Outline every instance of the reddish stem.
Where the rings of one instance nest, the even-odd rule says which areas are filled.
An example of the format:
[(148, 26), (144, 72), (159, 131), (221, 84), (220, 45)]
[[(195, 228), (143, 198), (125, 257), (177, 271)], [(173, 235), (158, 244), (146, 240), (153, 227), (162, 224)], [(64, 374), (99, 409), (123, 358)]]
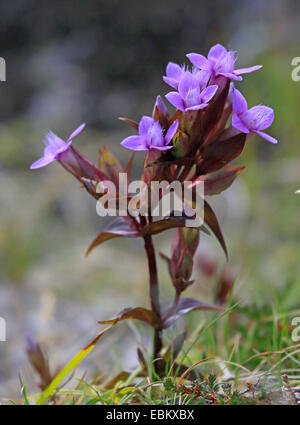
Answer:
[[(155, 327), (154, 331), (153, 350), (153, 361), (159, 358), (162, 347), (162, 335), (161, 318), (159, 298), (159, 290), (157, 268), (156, 261), (155, 252), (151, 235), (146, 235), (144, 238), (145, 244), (145, 248), (147, 256), (148, 262), (149, 273), (150, 281), (150, 298), (152, 311), (156, 315), (158, 319), (159, 325)], [(154, 365), (154, 369), (157, 374), (159, 374), (159, 361), (155, 361)]]

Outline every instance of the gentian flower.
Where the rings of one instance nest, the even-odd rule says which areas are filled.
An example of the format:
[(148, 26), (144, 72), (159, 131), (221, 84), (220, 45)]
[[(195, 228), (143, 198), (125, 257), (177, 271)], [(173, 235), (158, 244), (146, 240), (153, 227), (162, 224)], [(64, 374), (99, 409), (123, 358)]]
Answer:
[(262, 65), (258, 65), (246, 68), (234, 70), (235, 60), (235, 51), (227, 51), (221, 44), (217, 44), (210, 49), (207, 58), (201, 54), (193, 53), (188, 54), (187, 56), (194, 66), (206, 71), (210, 72), (213, 78), (215, 78), (221, 75), (230, 79), (239, 81), (242, 80), (241, 74), (250, 73), (259, 69), (263, 66)]
[(178, 90), (178, 86), (181, 79), (185, 72), (185, 65), (181, 66), (175, 63), (171, 62), (169, 62), (166, 69), (166, 76), (163, 76), (163, 79), (165, 83), (166, 83), (177, 90)]
[[(166, 69), (166, 76), (163, 76), (163, 80), (169, 85), (177, 90), (179, 85), (180, 81), (187, 71), (184, 65), (180, 67), (177, 63), (169, 62)], [(210, 77), (210, 72), (209, 72), (202, 70), (197, 69), (199, 68), (194, 67), (192, 71), (192, 74), (199, 80), (200, 88), (202, 89), (207, 86), (208, 81)]]
[(205, 88), (202, 91), (199, 77), (197, 74), (186, 71), (179, 83), (178, 88), (178, 92), (171, 92), (166, 95), (166, 98), (178, 109), (182, 111), (186, 111), (199, 110), (205, 108), (209, 102), (215, 94), (218, 88), (218, 85), (212, 85)]
[(155, 114), (156, 108), (158, 108), (161, 113), (164, 116), (162, 117), (166, 117), (168, 116), (168, 112), (167, 108), (160, 95), (158, 95), (155, 102), (152, 114), (153, 119)]
[(173, 146), (168, 146), (177, 131), (178, 127), (178, 119), (173, 123), (168, 130), (164, 136), (163, 130), (160, 124), (151, 117), (143, 116), (139, 124), (139, 135), (135, 136), (131, 136), (124, 139), (121, 145), (129, 149), (137, 151), (150, 150), (154, 149), (162, 151), (167, 150), (173, 148)]
[(30, 167), (30, 169), (34, 169), (43, 167), (60, 158), (64, 153), (68, 152), (73, 139), (84, 129), (86, 123), (83, 123), (70, 135), (66, 142), (59, 137), (51, 131), (48, 132), (45, 137), (44, 142), (46, 146), (44, 150), (44, 155), (38, 160), (33, 163)]
[(244, 97), (238, 89), (234, 89), (233, 96), (233, 109), (232, 126), (244, 133), (255, 133), (271, 143), (277, 143), (278, 141), (274, 138), (267, 134), (261, 131), (269, 127), (273, 123), (274, 117), (274, 112), (272, 108), (262, 105), (258, 105), (248, 109), (247, 103)]

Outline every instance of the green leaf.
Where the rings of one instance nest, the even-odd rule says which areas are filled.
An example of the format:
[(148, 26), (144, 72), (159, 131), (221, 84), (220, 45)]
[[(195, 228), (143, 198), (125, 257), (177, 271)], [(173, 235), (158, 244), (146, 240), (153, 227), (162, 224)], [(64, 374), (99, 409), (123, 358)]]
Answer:
[(59, 385), (67, 376), (71, 372), (77, 367), (90, 352), (105, 333), (113, 327), (113, 325), (102, 331), (85, 347), (76, 354), (67, 364), (55, 377), (50, 384), (42, 393), (39, 399), (37, 400), (36, 405), (40, 405), (44, 403), (48, 398), (52, 396)]

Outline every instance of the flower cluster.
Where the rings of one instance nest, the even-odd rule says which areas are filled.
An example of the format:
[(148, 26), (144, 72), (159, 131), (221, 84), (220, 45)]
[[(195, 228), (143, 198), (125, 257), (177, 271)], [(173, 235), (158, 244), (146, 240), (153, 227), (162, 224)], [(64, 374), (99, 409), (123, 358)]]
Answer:
[[(242, 80), (241, 75), (260, 69), (260, 65), (235, 70), (235, 53), (218, 44), (209, 49), (208, 58), (196, 53), (186, 55), (193, 65), (190, 69), (185, 65), (181, 66), (172, 62), (167, 65), (166, 74), (162, 79), (175, 90), (166, 94), (166, 98), (177, 110), (171, 115), (161, 96), (157, 96), (151, 116), (143, 116), (139, 123), (126, 118), (121, 119), (136, 130), (138, 134), (127, 137), (120, 144), (126, 148), (135, 151), (146, 151), (142, 179), (149, 188), (152, 181), (166, 181), (170, 184), (176, 180), (183, 183), (187, 180), (192, 182), (191, 186), (195, 191), (199, 182), (204, 183), (204, 195), (215, 195), (228, 188), (244, 168), (228, 164), (240, 155), (248, 138), (255, 133), (271, 143), (277, 143), (277, 140), (263, 131), (271, 125), (274, 119), (274, 112), (270, 107), (258, 105), (248, 109), (247, 103), (241, 92), (234, 87), (234, 81)], [(97, 200), (104, 195), (97, 190), (97, 186), (100, 182), (109, 181), (118, 186), (118, 175), (125, 172), (129, 175), (132, 160), (123, 168), (107, 147), (99, 151), (100, 158), (98, 167), (72, 146), (72, 141), (84, 128), (86, 124), (81, 124), (65, 141), (50, 131), (46, 136), (44, 142), (46, 146), (42, 157), (31, 165), (32, 169), (43, 167), (56, 160), (79, 180), (87, 191)], [(182, 222), (174, 217), (164, 217), (164, 223), (159, 225), (151, 219), (151, 211), (150, 218), (140, 217), (125, 217), (118, 220), (116, 225), (110, 228), (108, 233), (113, 237), (119, 236), (144, 237), (148, 234), (155, 234), (173, 227), (182, 227)], [(216, 218), (210, 206), (205, 200), (205, 210), (204, 221), (216, 236), (226, 253), (226, 246)], [(170, 270), (173, 282), (187, 282), (187, 275), (179, 277), (178, 258), (172, 262), (174, 270)], [(102, 243), (102, 238), (96, 237), (89, 250)], [(133, 196), (129, 193), (125, 193), (125, 197), (129, 203)]]

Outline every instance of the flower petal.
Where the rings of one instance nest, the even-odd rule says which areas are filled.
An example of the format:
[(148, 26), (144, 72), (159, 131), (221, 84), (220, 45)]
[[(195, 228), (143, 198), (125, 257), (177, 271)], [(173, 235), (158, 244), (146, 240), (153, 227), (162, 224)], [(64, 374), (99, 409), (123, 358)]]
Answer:
[(175, 120), (174, 122), (169, 128), (165, 136), (165, 141), (168, 145), (173, 138), (177, 131), (179, 123), (178, 120)]
[(216, 61), (219, 57), (227, 52), (226, 48), (220, 44), (216, 44), (210, 49), (208, 55), (208, 59), (211, 60)]
[(152, 147), (155, 146), (164, 146), (164, 139), (162, 129), (160, 124), (158, 123), (160, 122), (155, 121), (149, 129), (147, 135), (147, 142), (148, 146)]
[(185, 68), (178, 65), (178, 64), (171, 62), (169, 62), (166, 68), (166, 76), (169, 78), (176, 79), (174, 80), (179, 80), (181, 76), (185, 70)]
[(272, 144), (277, 144), (278, 142), (278, 140), (267, 134), (263, 132), (259, 131), (255, 131), (255, 133), (269, 142), (274, 143)]
[[(63, 144), (65, 145), (60, 148), (56, 150), (55, 155), (55, 156), (59, 155), (59, 154), (64, 152), (69, 148), (72, 143), (72, 140), (71, 140), (66, 143)], [(46, 147), (45, 151), (47, 149)]]
[(186, 55), (193, 65), (203, 70), (210, 71), (211, 71), (212, 67), (212, 63), (204, 56), (200, 54), (195, 53), (191, 53)]
[(214, 69), (215, 69), (217, 75), (223, 72), (224, 73), (232, 73), (234, 69), (235, 59), (235, 52), (233, 51), (229, 51), (224, 54), (223, 54), (219, 57)]
[(148, 116), (143, 116), (140, 121), (139, 126), (139, 135), (142, 136), (146, 136), (150, 127), (152, 126), (154, 122), (155, 122), (153, 118)]
[(159, 150), (162, 151), (166, 150), (174, 148), (173, 147), (173, 145), (167, 146), (157, 146), (151, 145), (150, 148), (153, 149)]
[(55, 160), (55, 158), (52, 154), (52, 156), (44, 156), (39, 159), (32, 164), (31, 163), (30, 169), (35, 169), (40, 168), (46, 166)]
[(46, 146), (49, 150), (50, 151), (54, 153), (63, 146), (65, 145), (65, 142), (59, 137), (54, 133), (51, 131), (49, 131), (45, 136), (44, 140), (43, 141)]
[(153, 111), (152, 115), (153, 117), (155, 112), (156, 106), (164, 117), (168, 115), (168, 111), (166, 106), (164, 102), (163, 101), (162, 97), (159, 94), (156, 99), (156, 100)]
[(228, 78), (232, 80), (239, 81), (243, 80), (242, 79), (242, 77), (238, 76), (233, 73), (225, 72), (221, 72), (217, 75), (221, 75)]
[(176, 89), (177, 91), (178, 87), (179, 80), (178, 80), (164, 76), (163, 77), (163, 81), (170, 86)]
[(207, 87), (201, 92), (201, 99), (203, 103), (208, 103), (213, 97), (218, 89), (218, 86), (216, 85), (212, 85)]
[(203, 109), (209, 105), (206, 103), (201, 103), (201, 104), (188, 107), (184, 110), (189, 111), (193, 111)]
[(234, 88), (233, 91), (233, 112), (239, 115), (247, 111), (248, 109), (247, 102), (245, 98), (240, 91)]
[(179, 93), (175, 92), (170, 92), (165, 96), (170, 103), (178, 109), (182, 111), (186, 110), (185, 109), (184, 103), (182, 98)]
[(206, 87), (210, 78), (211, 74), (211, 72), (203, 70), (199, 70), (196, 68), (194, 68), (193, 71), (193, 75), (198, 81), (200, 89), (201, 90)]
[(74, 130), (68, 138), (67, 141), (68, 142), (74, 138), (85, 128), (86, 124), (84, 123), (83, 123), (75, 130)]
[(242, 132), (243, 133), (249, 133), (249, 130), (241, 120), (239, 116), (235, 112), (232, 117), (232, 126), (236, 128)]
[(191, 92), (191, 90), (196, 89), (196, 90), (200, 95), (200, 91), (198, 79), (191, 72), (187, 71), (186, 71), (179, 82), (178, 91), (181, 97), (184, 98), (188, 95), (187, 94)]
[(263, 130), (269, 127), (273, 123), (274, 117), (274, 112), (272, 108), (266, 106), (260, 105), (258, 105), (251, 108), (244, 114), (243, 119), (248, 128), (254, 131), (255, 130)]
[(239, 75), (253, 72), (262, 68), (262, 65), (258, 65), (254, 66), (245, 68), (241, 68), (233, 71), (237, 75)]
[(121, 142), (121, 145), (126, 148), (129, 149), (137, 151), (149, 150), (147, 145), (145, 136), (129, 136)]

